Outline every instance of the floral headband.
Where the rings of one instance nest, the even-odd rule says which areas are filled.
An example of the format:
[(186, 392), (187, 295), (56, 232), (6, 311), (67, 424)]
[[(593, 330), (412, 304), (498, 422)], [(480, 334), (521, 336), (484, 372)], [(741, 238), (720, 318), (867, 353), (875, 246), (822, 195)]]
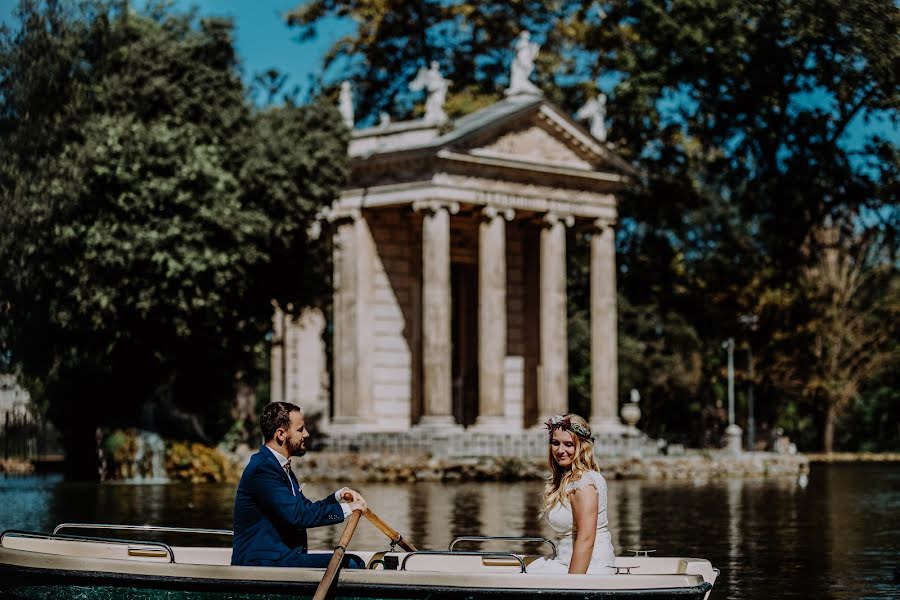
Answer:
[(560, 428), (571, 432), (586, 440), (593, 440), (590, 429), (583, 426), (577, 423), (572, 422), (570, 418), (560, 415), (556, 415), (548, 419), (545, 424), (549, 432), (552, 434), (553, 430)]

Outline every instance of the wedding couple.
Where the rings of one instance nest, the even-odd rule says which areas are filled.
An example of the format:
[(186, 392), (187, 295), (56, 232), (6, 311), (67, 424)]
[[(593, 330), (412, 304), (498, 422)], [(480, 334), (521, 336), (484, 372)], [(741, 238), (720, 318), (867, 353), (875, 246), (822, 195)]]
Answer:
[[(232, 565), (303, 567), (326, 567), (331, 554), (308, 554), (306, 528), (342, 523), (355, 510), (366, 511), (366, 502), (357, 491), (345, 487), (315, 503), (306, 498), (290, 467), (290, 458), (305, 455), (305, 443), (309, 436), (300, 408), (290, 403), (272, 402), (263, 411), (259, 422), (266, 443), (251, 459), (244, 471), (235, 497)], [(558, 572), (598, 574), (612, 574), (615, 559), (607, 522), (607, 487), (595, 463), (590, 426), (582, 417), (572, 414), (553, 417), (546, 422), (549, 433), (549, 463), (551, 472), (544, 494), (542, 515), (559, 536), (558, 555), (554, 560), (538, 559), (529, 565), (528, 572)], [(363, 562), (353, 555), (346, 555), (344, 567), (365, 568)]]

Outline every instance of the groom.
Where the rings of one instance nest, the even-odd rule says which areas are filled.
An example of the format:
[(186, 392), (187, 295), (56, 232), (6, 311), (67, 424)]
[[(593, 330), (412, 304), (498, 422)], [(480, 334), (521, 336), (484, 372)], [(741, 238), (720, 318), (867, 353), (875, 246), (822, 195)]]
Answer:
[[(260, 424), (265, 443), (258, 453), (254, 454), (242, 475), (235, 497), (232, 565), (303, 567), (327, 567), (331, 554), (307, 554), (308, 546), (306, 528), (340, 523), (355, 510), (366, 511), (366, 502), (359, 493), (346, 487), (315, 503), (304, 496), (290, 466), (291, 458), (305, 455), (305, 442), (309, 436), (300, 408), (294, 404), (283, 402), (273, 402), (266, 406), (260, 418)], [(348, 555), (350, 568), (365, 566), (356, 557)], [(348, 502), (341, 501), (345, 495), (353, 498)]]

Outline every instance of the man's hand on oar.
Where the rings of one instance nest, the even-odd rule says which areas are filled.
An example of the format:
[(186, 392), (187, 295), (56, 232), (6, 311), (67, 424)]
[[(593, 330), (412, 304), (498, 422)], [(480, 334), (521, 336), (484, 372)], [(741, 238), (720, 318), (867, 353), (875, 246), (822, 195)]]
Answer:
[(348, 487), (345, 487), (340, 490), (342, 499), (349, 503), (351, 510), (360, 510), (363, 514), (368, 510), (366, 502), (360, 493)]

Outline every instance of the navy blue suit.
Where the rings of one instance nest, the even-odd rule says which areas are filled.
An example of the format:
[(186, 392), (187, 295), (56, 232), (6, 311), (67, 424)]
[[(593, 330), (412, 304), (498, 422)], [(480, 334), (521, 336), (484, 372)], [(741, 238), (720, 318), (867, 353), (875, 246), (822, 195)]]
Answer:
[[(296, 566), (325, 567), (330, 556), (306, 554), (308, 546), (306, 528), (341, 523), (344, 519), (342, 507), (333, 494), (314, 503), (303, 495), (293, 474), (289, 477), (269, 448), (264, 446), (251, 459), (243, 473), (237, 490), (234, 508), (234, 529), (232, 565), (267, 566)], [(296, 495), (292, 494), (292, 485)]]

